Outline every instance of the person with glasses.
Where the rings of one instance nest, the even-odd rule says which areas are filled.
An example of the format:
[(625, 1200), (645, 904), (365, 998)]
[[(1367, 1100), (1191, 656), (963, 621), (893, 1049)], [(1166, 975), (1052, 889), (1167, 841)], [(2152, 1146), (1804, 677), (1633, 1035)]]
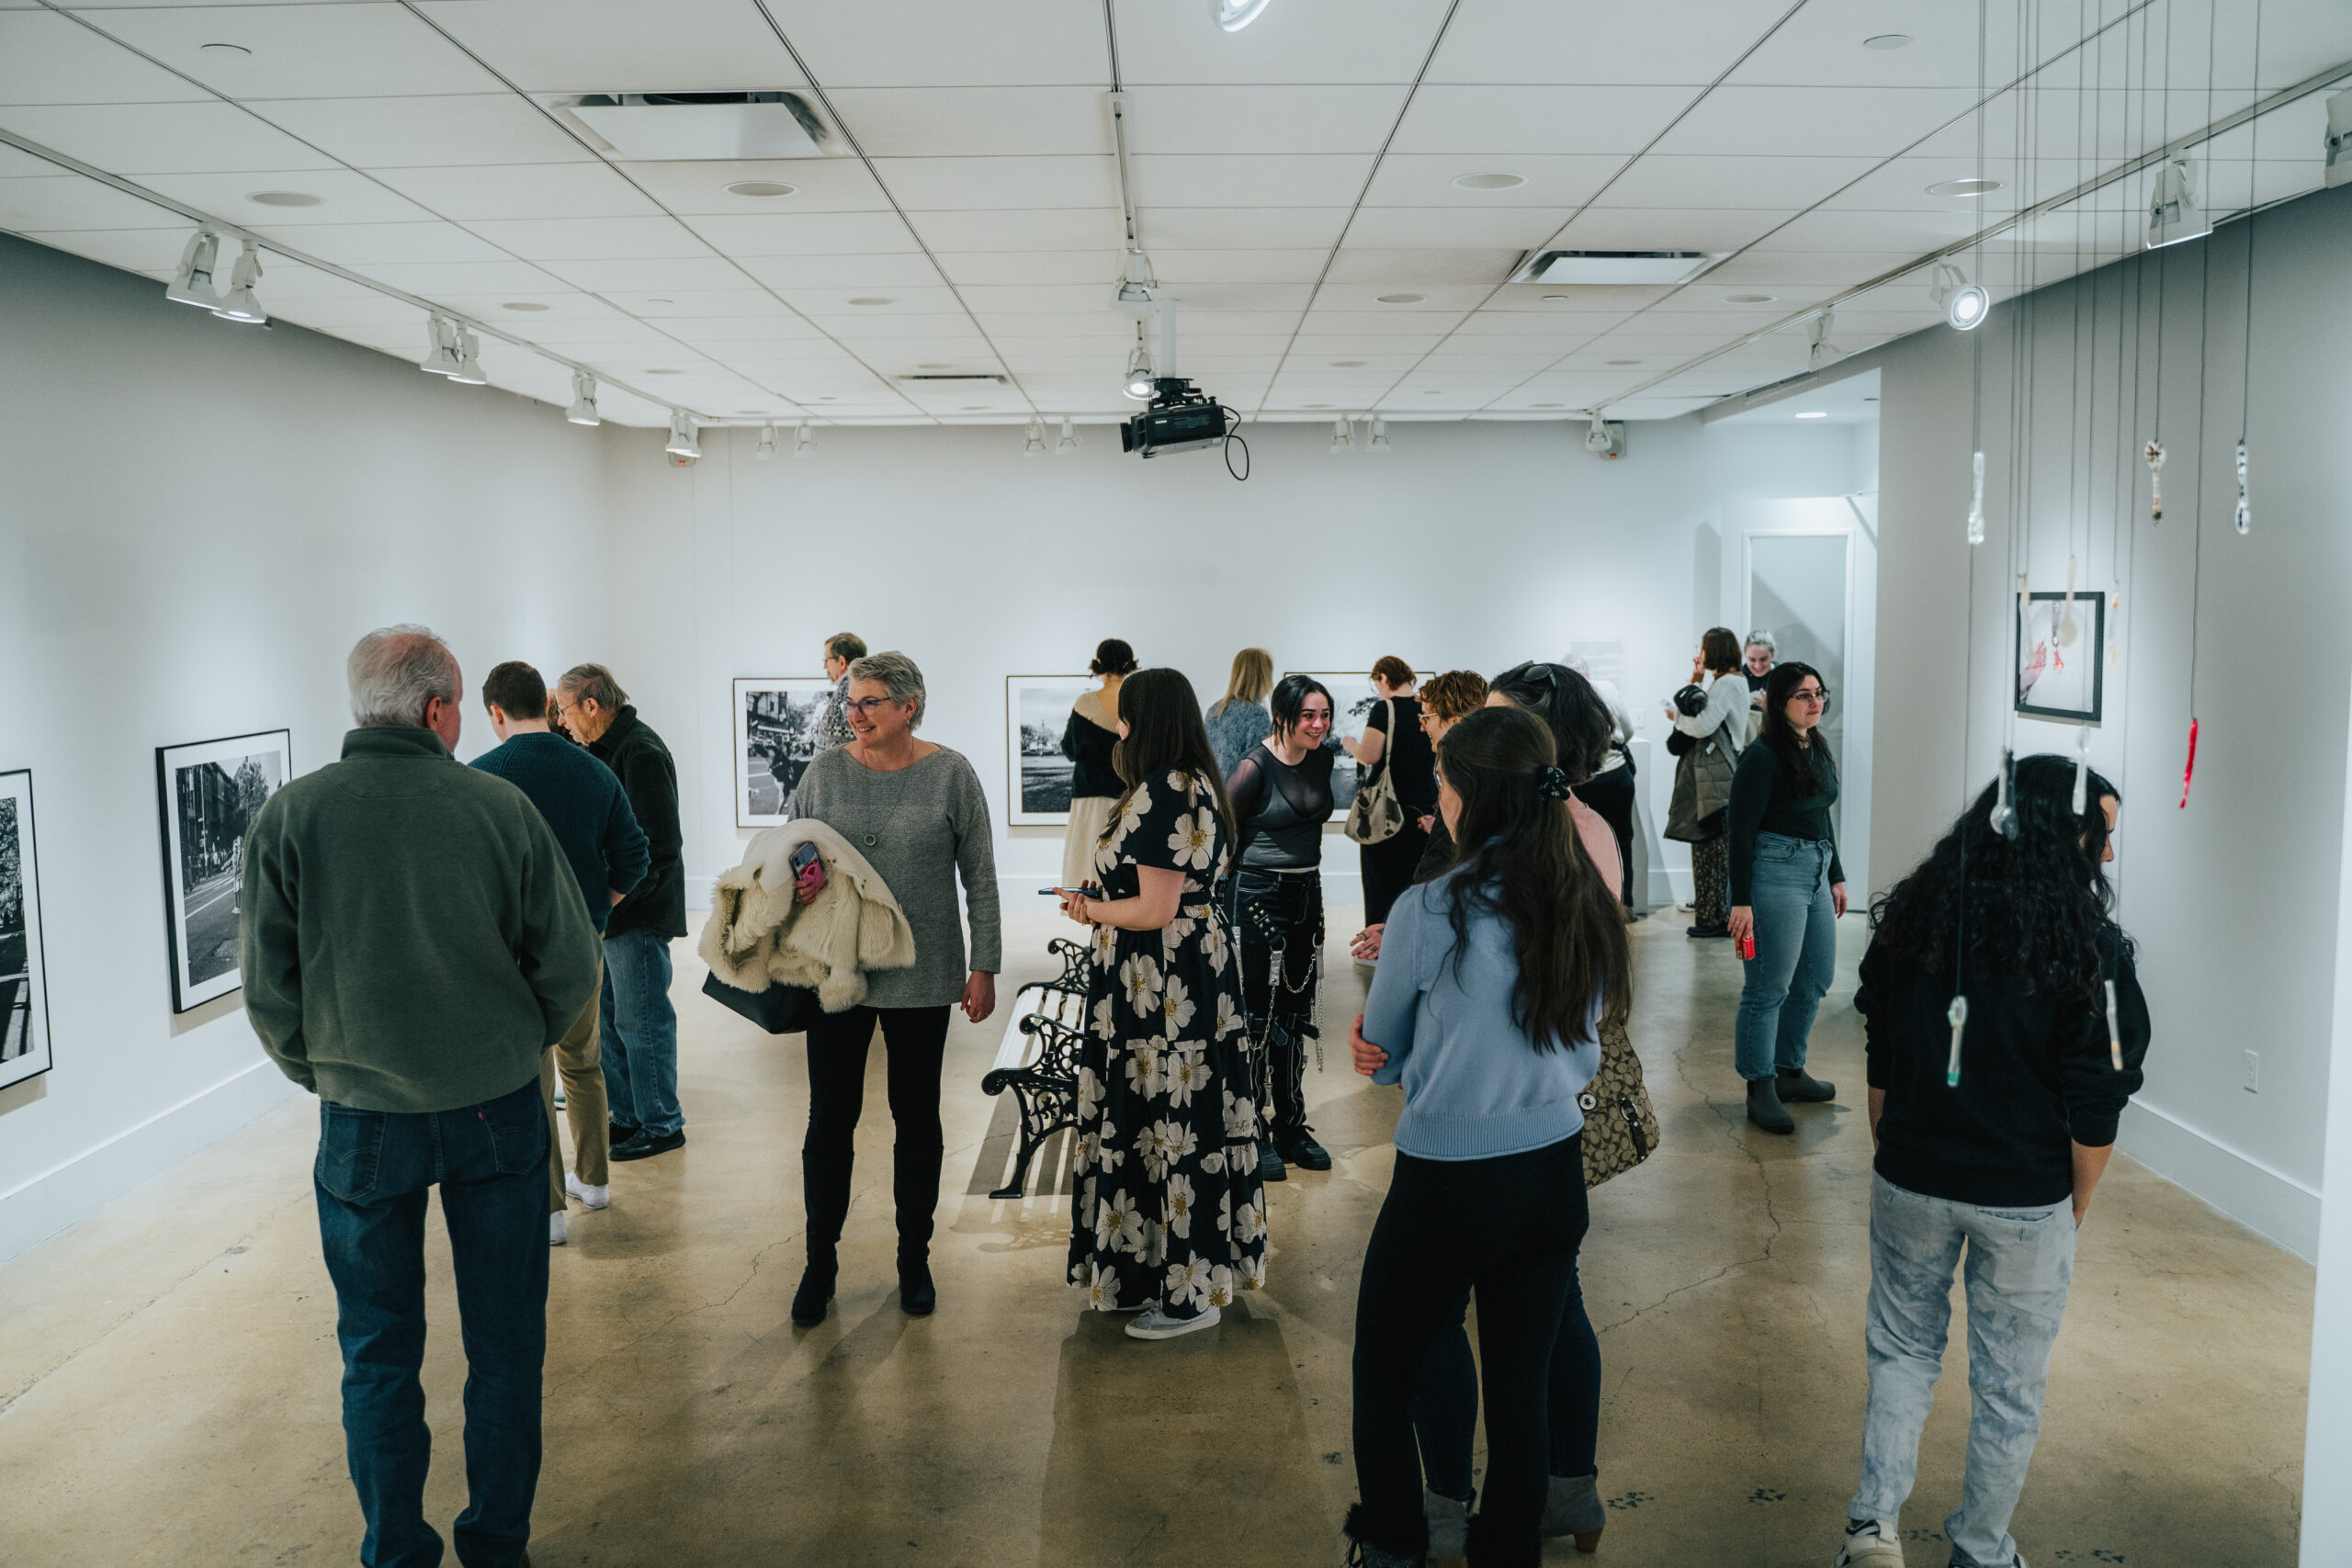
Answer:
[(1327, 746), (1335, 706), (1328, 688), (1309, 676), (1293, 672), (1275, 684), (1271, 696), (1272, 733), (1242, 757), (1227, 779), (1227, 792), (1238, 824), (1241, 851), (1227, 895), (1239, 951), (1252, 1055), (1270, 1132), (1258, 1149), (1261, 1180), (1285, 1180), (1285, 1161), (1317, 1171), (1330, 1169), (1331, 1156), (1314, 1138), (1303, 1104), (1306, 1043), (1317, 1039), (1317, 998), (1324, 930), (1319, 863), (1324, 825), (1335, 812), (1332, 775), (1338, 750)]
[(1744, 958), (1745, 983), (1736, 1015), (1735, 1063), (1747, 1086), (1747, 1118), (1768, 1134), (1789, 1134), (1796, 1129), (1786, 1105), (1832, 1101), (1836, 1088), (1804, 1072), (1810, 1028), (1834, 975), (1837, 919), (1847, 910), (1847, 890), (1830, 815), (1840, 793), (1835, 762), (1818, 731), (1831, 694), (1814, 667), (1792, 660), (1776, 666), (1764, 687), (1764, 720), (1758, 741), (1742, 753), (1734, 774), (1725, 833), (1732, 905), (1727, 920), (1734, 939), (1744, 950), (1753, 935), (1753, 953)]

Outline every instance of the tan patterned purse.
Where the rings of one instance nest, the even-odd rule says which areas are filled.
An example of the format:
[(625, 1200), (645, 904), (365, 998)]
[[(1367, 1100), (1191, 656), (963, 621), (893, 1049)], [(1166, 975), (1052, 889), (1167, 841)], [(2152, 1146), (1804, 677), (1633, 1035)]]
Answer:
[(1596, 1076), (1578, 1098), (1585, 1120), (1581, 1141), (1587, 1189), (1594, 1188), (1645, 1160), (1658, 1147), (1660, 1126), (1646, 1091), (1641, 1063), (1623, 1026), (1610, 1026), (1601, 1031), (1601, 1062)]

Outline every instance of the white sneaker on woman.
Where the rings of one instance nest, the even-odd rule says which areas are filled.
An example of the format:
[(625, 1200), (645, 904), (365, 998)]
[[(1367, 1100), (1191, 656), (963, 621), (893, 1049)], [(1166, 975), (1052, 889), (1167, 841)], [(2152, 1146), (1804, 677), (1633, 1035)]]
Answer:
[(1128, 1337), (1148, 1340), (1169, 1339), (1213, 1325), (1221, 1319), (1221, 1308), (1213, 1305), (1190, 1317), (1171, 1316), (1161, 1303), (1154, 1303), (1144, 1308), (1124, 1329)]
[(590, 1210), (602, 1210), (609, 1205), (609, 1184), (591, 1186), (582, 1183), (575, 1174), (566, 1172), (565, 1186), (568, 1195), (582, 1201)]
[(560, 1211), (549, 1213), (549, 1246), (565, 1246), (568, 1241), (568, 1222), (566, 1213)]

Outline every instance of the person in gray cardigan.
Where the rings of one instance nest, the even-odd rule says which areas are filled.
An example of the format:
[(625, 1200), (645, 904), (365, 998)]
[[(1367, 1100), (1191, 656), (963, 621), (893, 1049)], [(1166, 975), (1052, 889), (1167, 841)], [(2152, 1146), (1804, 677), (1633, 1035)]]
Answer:
[[(886, 882), (912, 928), (917, 957), (911, 967), (868, 973), (865, 1002), (841, 1013), (820, 1015), (807, 1035), (811, 1115), (802, 1151), (808, 1260), (790, 1309), (796, 1324), (821, 1323), (835, 1290), (838, 1244), (849, 1207), (855, 1128), (862, 1112), (867, 1051), (878, 1021), (888, 1051), (888, 1095), (896, 1130), (893, 1178), (901, 1308), (913, 1316), (933, 1312), (937, 1298), (927, 1260), (944, 1147), (939, 1111), (942, 1063), (951, 1005), (977, 1024), (992, 1014), (1001, 953), (990, 816), (978, 775), (960, 753), (916, 738), (926, 703), (921, 671), (895, 650), (857, 659), (849, 666), (845, 710), (854, 742), (816, 757), (797, 784), (788, 815), (820, 821), (846, 837)], [(963, 918), (967, 912), (972, 941), (967, 967)], [(960, 874), (965, 908), (959, 910), (956, 886)]]

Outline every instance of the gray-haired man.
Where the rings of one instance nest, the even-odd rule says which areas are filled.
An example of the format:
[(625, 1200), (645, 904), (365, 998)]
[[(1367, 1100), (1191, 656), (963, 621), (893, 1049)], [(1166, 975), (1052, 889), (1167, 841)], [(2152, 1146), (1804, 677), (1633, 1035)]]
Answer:
[(470, 1568), (504, 1568), (524, 1561), (540, 1456), (540, 1401), (548, 1280), (546, 1173), (549, 1132), (538, 1093), (539, 1061), (595, 994), (595, 938), (563, 851), (537, 807), (512, 784), (452, 761), (460, 729), (461, 671), (446, 644), (422, 626), (393, 626), (363, 637), (347, 662), (354, 722), (338, 761), (288, 784), (267, 802), (248, 833), (241, 902), (241, 955), (250, 1021), (282, 1071), (321, 1098), (321, 1135), (313, 1179), (325, 1260), (337, 1292), (347, 1461), (367, 1523), (360, 1558), (370, 1565), (438, 1562), (443, 1544), (422, 1513), (430, 1444), (418, 1374), (425, 1340), (424, 1234), (429, 1189), (440, 1187), (469, 1367), (465, 1430), (469, 1504), (455, 1523), (458, 1557)]

